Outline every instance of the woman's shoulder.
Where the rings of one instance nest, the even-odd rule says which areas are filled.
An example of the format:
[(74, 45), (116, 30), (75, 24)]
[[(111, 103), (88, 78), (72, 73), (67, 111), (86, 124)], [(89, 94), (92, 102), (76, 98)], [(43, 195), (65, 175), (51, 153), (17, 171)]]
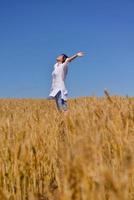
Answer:
[(53, 65), (54, 69), (57, 65), (57, 63), (56, 63)]

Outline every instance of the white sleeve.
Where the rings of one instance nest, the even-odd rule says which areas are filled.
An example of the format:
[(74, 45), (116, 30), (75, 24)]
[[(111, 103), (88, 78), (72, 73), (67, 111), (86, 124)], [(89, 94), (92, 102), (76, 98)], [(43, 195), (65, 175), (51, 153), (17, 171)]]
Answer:
[(65, 61), (62, 65), (64, 69), (67, 69), (68, 67), (69, 61)]

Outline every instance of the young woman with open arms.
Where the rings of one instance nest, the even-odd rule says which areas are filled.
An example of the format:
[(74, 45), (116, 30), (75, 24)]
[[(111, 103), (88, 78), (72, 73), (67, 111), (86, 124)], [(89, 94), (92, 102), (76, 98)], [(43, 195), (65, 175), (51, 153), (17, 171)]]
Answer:
[(78, 53), (70, 57), (64, 54), (59, 55), (56, 59), (57, 62), (56, 63), (54, 66), (54, 69), (52, 73), (52, 83), (51, 90), (49, 94), (49, 98), (47, 99), (55, 99), (57, 107), (59, 111), (67, 111), (68, 108), (67, 103), (67, 98), (68, 92), (65, 85), (65, 80), (67, 75), (68, 69), (68, 64), (75, 59), (79, 57), (85, 56), (83, 52), (78, 52)]

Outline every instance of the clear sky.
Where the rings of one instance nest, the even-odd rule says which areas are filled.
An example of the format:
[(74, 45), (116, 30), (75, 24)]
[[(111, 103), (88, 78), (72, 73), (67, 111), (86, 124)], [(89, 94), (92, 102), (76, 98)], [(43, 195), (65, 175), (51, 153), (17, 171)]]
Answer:
[(65, 53), (70, 56), (74, 54), (78, 51), (84, 51), (87, 56), (77, 59), (70, 64), (68, 74), (66, 81), (66, 86), (68, 90), (68, 98), (83, 96), (88, 96), (92, 95), (101, 96), (105, 88), (109, 90), (111, 94), (134, 96), (134, 0), (0, 0), (0, 87), (0, 98), (47, 98), (51, 87), (51, 74), (56, 56), (62, 53)]

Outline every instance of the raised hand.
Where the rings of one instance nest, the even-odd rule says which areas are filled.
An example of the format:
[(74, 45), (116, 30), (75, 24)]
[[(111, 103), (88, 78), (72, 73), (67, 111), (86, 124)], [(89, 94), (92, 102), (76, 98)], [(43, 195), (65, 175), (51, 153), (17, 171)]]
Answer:
[(77, 56), (80, 57), (84, 56), (84, 53), (83, 52), (79, 52), (78, 51)]

